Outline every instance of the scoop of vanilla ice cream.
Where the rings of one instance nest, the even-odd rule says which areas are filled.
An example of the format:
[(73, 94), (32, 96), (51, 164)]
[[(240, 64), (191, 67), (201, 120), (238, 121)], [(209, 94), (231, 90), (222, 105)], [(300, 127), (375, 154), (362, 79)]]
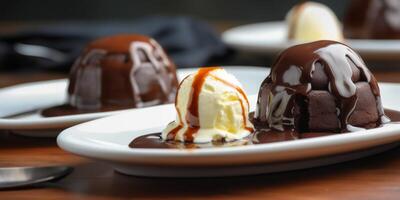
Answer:
[(184, 142), (204, 143), (214, 141), (221, 141), (219, 140), (231, 141), (243, 138), (247, 136), (252, 132), (253, 126), (249, 120), (248, 114), (249, 112), (249, 106), (247, 98), (239, 81), (232, 75), (227, 73), (224, 69), (218, 67), (216, 68), (201, 68), (195, 73), (188, 76), (182, 81), (178, 90), (176, 102), (177, 117), (175, 121), (171, 122), (162, 133), (163, 140), (174, 140)]
[(289, 12), (286, 17), (286, 21), (288, 26), (288, 35), (289, 39), (305, 42), (319, 40), (328, 40), (343, 41), (343, 35), (341, 25), (336, 16), (331, 9), (324, 5), (320, 3), (312, 2), (305, 2), (297, 5), (292, 8)]

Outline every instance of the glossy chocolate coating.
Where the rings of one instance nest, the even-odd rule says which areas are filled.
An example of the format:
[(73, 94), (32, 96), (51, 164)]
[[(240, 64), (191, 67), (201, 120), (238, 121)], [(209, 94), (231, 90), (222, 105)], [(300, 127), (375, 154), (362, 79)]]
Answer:
[(400, 39), (400, 0), (352, 0), (348, 9), (345, 15), (343, 23), (344, 27), (344, 33), (345, 37), (349, 38), (372, 39)]
[(259, 128), (272, 128), (276, 130), (292, 130), (301, 132), (316, 131), (328, 131), (335, 132), (352, 131), (359, 127), (368, 128), (375, 127), (387, 121), (381, 104), (379, 87), (376, 80), (358, 54), (349, 47), (341, 43), (326, 40), (292, 46), (281, 53), (272, 67), (270, 75), (264, 80), (260, 88), (255, 116), (255, 125)]
[(158, 43), (152, 39), (141, 35), (115, 35), (117, 36), (104, 37), (90, 43), (79, 58), (75, 62), (71, 70), (68, 89), (68, 99), (69, 105), (44, 111), (44, 113), (55, 114), (70, 113), (82, 113), (100, 111), (105, 111), (130, 108), (142, 107), (174, 102), (175, 97), (178, 85), (175, 66), (173, 62), (169, 59)]

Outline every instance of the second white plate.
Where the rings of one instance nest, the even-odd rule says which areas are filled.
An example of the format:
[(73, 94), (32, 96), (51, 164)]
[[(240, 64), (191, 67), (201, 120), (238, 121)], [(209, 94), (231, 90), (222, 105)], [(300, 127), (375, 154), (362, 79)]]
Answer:
[[(8, 116), (36, 110), (56, 105), (60, 105), (66, 103), (66, 89), (68, 84), (66, 79), (60, 80), (46, 81), (23, 84), (0, 89), (0, 98), (3, 102), (0, 105), (0, 129), (11, 130), (25, 135), (36, 136), (56, 136), (61, 130), (80, 123), (126, 111), (125, 110), (110, 112), (103, 112), (55, 117), (43, 117), (37, 112), (33, 112), (17, 118), (4, 118)], [(245, 66), (228, 66), (224, 68), (238, 78), (243, 85), (248, 94), (257, 94), (260, 85), (269, 72), (268, 68)], [(180, 80), (197, 69), (178, 69), (178, 79)], [(127, 109), (130, 110), (141, 110), (139, 109)]]
[[(258, 23), (240, 26), (225, 31), (222, 35), (223, 41), (234, 48), (246, 52), (262, 54), (275, 54), (295, 44), (287, 39), (287, 27), (285, 22), (281, 21), (274, 22), (268, 22)], [(400, 60), (400, 40), (371, 40), (349, 39), (345, 41), (348, 44), (366, 59), (383, 60)]]

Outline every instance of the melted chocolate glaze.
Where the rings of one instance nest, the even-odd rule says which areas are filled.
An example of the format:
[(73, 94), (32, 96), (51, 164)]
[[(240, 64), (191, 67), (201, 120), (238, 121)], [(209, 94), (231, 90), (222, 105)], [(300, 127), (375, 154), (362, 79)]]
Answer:
[(56, 107), (44, 110), (42, 114), (45, 116), (53, 116), (94, 112), (131, 108), (142, 107), (173, 102), (175, 97), (178, 85), (175, 66), (172, 61), (168, 58), (159, 44), (152, 39), (141, 35), (118, 35), (99, 39), (89, 44), (81, 55), (76, 61), (71, 70), (68, 89), (68, 105)]
[[(327, 132), (308, 132), (300, 133), (295, 131), (285, 130), (287, 131), (264, 130), (258, 130), (249, 136), (241, 140), (236, 141), (232, 142), (224, 142), (224, 141), (213, 143), (200, 144), (188, 143), (184, 143), (173, 141), (163, 141), (161, 138), (161, 133), (157, 133), (145, 135), (135, 138), (129, 145), (130, 148), (161, 148), (184, 149), (203, 148), (222, 147), (252, 145), (262, 144), (294, 140), (311, 138), (327, 136), (339, 133)], [(392, 121), (400, 121), (400, 112), (391, 110), (386, 110), (385, 112)]]
[[(200, 127), (199, 118), (199, 97), (204, 83), (207, 77), (211, 76), (216, 80), (228, 86), (233, 88), (241, 94), (245, 98), (246, 102), (246, 106), (249, 107), (249, 102), (246, 95), (242, 89), (230, 83), (229, 82), (209, 73), (213, 71), (213, 70), (222, 69), (221, 67), (208, 67), (199, 69), (193, 80), (191, 93), (187, 109), (187, 113), (185, 117), (186, 122), (189, 126), (184, 134), (184, 140), (188, 142), (193, 142), (194, 138), (194, 134), (196, 134)], [(175, 101), (175, 106), (179, 119), (180, 124), (169, 132), (167, 136), (167, 140), (174, 140), (177, 133), (184, 127), (182, 122), (180, 111), (177, 105), (178, 97)], [(241, 99), (239, 99), (240, 101), (242, 112), (243, 122), (243, 126), (248, 130), (252, 131), (253, 129), (248, 127), (246, 123), (245, 106)], [(185, 81), (186, 77), (181, 83), (181, 84)]]
[[(374, 123), (373, 127), (387, 121), (385, 117), (381, 103), (379, 87), (375, 78), (367, 68), (360, 56), (349, 47), (341, 43), (325, 40), (294, 46), (289, 48), (281, 53), (272, 67), (270, 75), (263, 81), (259, 93), (255, 115), (255, 123), (256, 127), (280, 130), (288, 129), (302, 132), (315, 131), (332, 131), (336, 132), (347, 131), (354, 128), (353, 126), (369, 127), (369, 124)], [(324, 113), (328, 112), (334, 113), (333, 120), (340, 119), (336, 124), (325, 124)], [(357, 117), (357, 113), (377, 113), (364, 121), (361, 115)], [(362, 110), (366, 108), (358, 104), (362, 103), (366, 104), (370, 110)], [(373, 98), (371, 99), (360, 99), (365, 96)], [(314, 121), (322, 122), (314, 126)], [(333, 105), (328, 105), (331, 101)], [(362, 91), (363, 87), (366, 91)]]
[(349, 38), (376, 39), (400, 39), (400, 0), (352, 0), (343, 21), (344, 27), (344, 35)]

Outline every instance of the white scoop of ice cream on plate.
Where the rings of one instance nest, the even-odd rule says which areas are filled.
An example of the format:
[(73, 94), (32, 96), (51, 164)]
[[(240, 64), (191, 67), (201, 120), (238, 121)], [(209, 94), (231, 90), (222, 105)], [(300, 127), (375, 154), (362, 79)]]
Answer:
[(306, 42), (320, 40), (326, 40), (343, 41), (343, 35), (341, 25), (339, 21), (336, 16), (331, 9), (323, 4), (314, 2), (303, 2), (293, 7), (289, 12), (286, 17), (286, 22), (288, 26), (288, 39), (294, 40), (302, 42)]
[(253, 126), (249, 120), (249, 103), (246, 95), (239, 81), (232, 75), (226, 72), (223, 68), (217, 67), (210, 67), (206, 68), (201, 68), (195, 73), (188, 76), (181, 82), (177, 95), (175, 105), (177, 113), (177, 119), (172, 122), (162, 131), (162, 140), (173, 140), (182, 142), (205, 143), (215, 141), (231, 141), (244, 138), (250, 134), (253, 130)]

